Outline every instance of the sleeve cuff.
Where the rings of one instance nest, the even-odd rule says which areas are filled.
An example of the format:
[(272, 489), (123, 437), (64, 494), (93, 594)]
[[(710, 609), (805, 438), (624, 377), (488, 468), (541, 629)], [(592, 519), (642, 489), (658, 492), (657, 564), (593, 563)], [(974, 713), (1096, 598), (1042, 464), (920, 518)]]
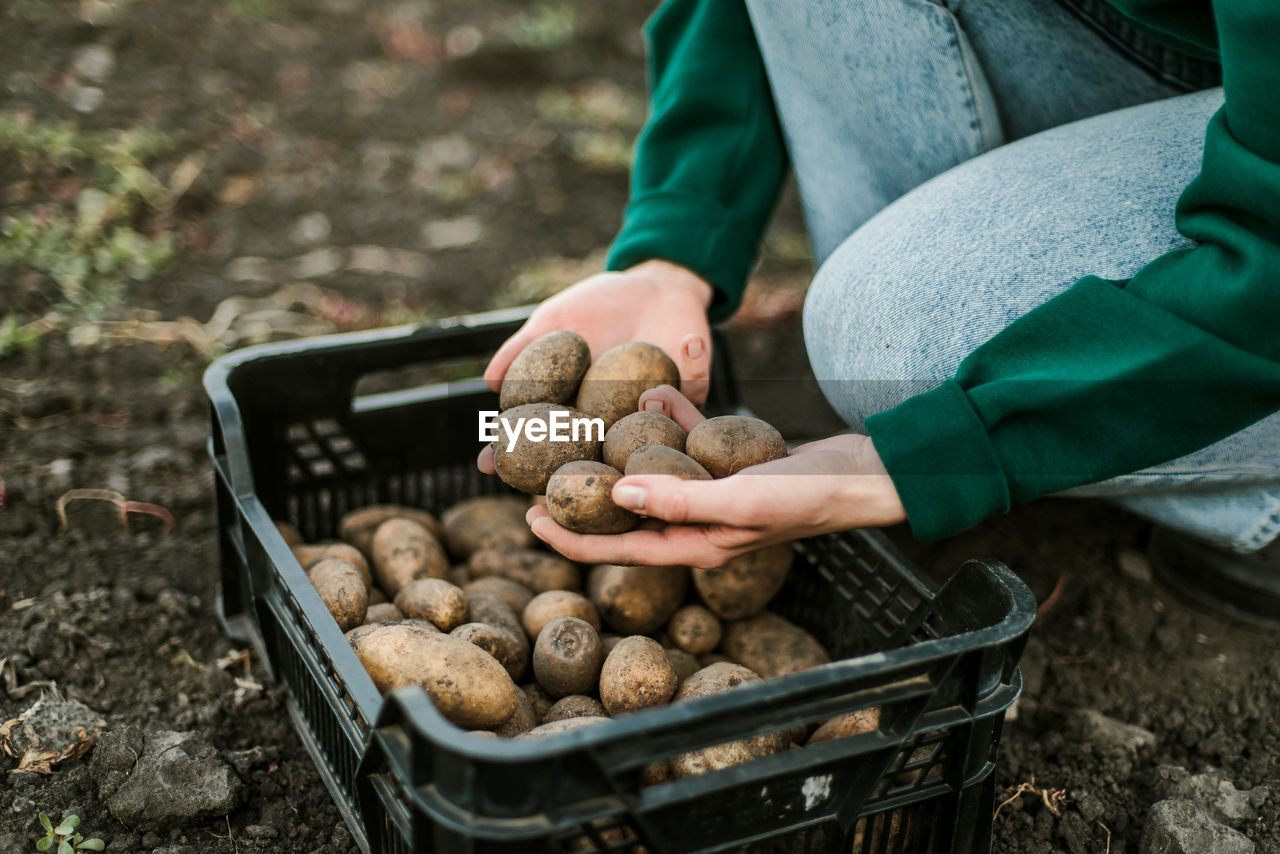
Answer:
[(684, 266), (710, 283), (715, 293), (708, 314), (711, 322), (716, 323), (728, 318), (738, 308), (755, 256), (756, 244), (729, 209), (712, 200), (675, 193), (653, 193), (635, 199), (628, 205), (621, 230), (610, 249), (605, 266), (610, 271), (625, 270), (644, 261), (658, 259)]
[(1008, 512), (1011, 501), (1006, 475), (985, 427), (961, 386), (952, 378), (938, 388), (908, 399), (894, 408), (870, 417), (866, 422), (867, 431), (896, 488), (915, 536), (924, 541), (953, 535), (990, 516)]

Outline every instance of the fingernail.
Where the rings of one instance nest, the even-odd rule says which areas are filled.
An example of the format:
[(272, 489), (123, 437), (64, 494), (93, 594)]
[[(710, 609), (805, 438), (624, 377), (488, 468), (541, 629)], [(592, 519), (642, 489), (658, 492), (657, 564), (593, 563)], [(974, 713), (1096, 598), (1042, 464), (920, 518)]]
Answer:
[(620, 506), (635, 511), (641, 511), (645, 510), (646, 492), (642, 487), (633, 485), (620, 485), (613, 490), (612, 495), (614, 502)]
[(704, 352), (704, 341), (699, 337), (697, 337), (687, 343), (685, 347), (686, 355), (691, 359), (698, 359), (702, 357)]
[(539, 539), (545, 542), (547, 537), (541, 532), (536, 524), (530, 526), (531, 532)]
[(665, 414), (666, 408), (666, 402), (660, 398), (650, 398), (645, 401), (643, 405), (643, 411), (661, 414)]

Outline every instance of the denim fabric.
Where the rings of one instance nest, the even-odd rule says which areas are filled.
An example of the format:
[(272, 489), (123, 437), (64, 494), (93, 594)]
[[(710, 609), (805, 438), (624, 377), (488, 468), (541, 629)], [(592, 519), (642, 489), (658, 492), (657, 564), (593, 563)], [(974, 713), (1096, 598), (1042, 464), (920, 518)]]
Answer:
[[(1044, 0), (859, 0), (747, 0), (777, 101), (820, 268), (809, 291), (804, 314), (805, 340), (819, 382), (834, 408), (856, 429), (869, 416), (943, 382), (969, 353), (1017, 318), (1089, 274), (1125, 279), (1163, 253), (1190, 244), (1174, 229), (1174, 202), (1199, 169), (1205, 125), (1223, 101), (1220, 89), (1173, 97), (1179, 90), (1130, 60), (1064, 8)], [(1107, 497), (1145, 516), (1239, 550), (1259, 549), (1280, 534), (1280, 419), (1279, 413), (1194, 454), (1143, 471), (1073, 490), (1069, 494)]]

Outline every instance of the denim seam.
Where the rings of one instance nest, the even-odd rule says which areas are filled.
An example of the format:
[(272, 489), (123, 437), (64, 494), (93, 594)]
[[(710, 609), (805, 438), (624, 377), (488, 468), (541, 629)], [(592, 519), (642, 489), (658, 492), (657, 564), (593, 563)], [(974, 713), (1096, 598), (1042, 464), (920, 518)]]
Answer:
[(1255, 551), (1266, 546), (1277, 538), (1280, 533), (1280, 504), (1275, 511), (1262, 519), (1254, 532), (1244, 537), (1243, 541), (1251, 551)]
[(976, 82), (973, 78), (965, 51), (960, 41), (959, 22), (944, 4), (936, 3), (937, 7), (945, 17), (952, 46), (959, 65), (958, 78), (963, 81), (962, 85), (971, 116), (970, 127), (976, 135), (974, 156), (983, 153), (986, 149), (985, 140), (989, 134), (984, 132), (981, 121), (981, 112), (978, 108), (976, 96)]

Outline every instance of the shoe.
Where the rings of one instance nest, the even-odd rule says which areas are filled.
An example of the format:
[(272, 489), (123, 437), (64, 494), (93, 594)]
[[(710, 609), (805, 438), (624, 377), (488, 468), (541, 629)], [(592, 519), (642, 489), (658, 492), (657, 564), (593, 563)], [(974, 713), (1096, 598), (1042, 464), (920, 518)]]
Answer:
[(1199, 604), (1257, 626), (1280, 631), (1280, 539), (1253, 553), (1239, 553), (1226, 550), (1158, 525), (1152, 532), (1147, 552), (1154, 574), (1176, 593), (1193, 604)]

